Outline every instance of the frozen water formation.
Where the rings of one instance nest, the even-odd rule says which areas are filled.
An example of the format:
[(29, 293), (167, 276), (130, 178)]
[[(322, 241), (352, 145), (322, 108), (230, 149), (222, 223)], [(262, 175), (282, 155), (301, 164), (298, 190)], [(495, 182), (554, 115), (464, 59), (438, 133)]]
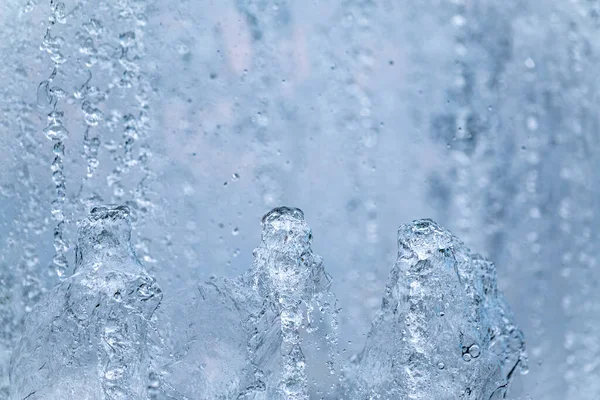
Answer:
[[(380, 399), (503, 399), (516, 369), (527, 369), (523, 338), (497, 288), (494, 264), (470, 252), (461, 241), (429, 219), (418, 221), (399, 227), (397, 263), (392, 270), (382, 304), (362, 353), (336, 378), (336, 309), (330, 289), (331, 280), (320, 257), (311, 250), (312, 232), (299, 208), (277, 207), (263, 217), (260, 245), (255, 249), (253, 267), (237, 278), (215, 278), (180, 289), (162, 302), (161, 290), (136, 259), (130, 244), (129, 209), (98, 207), (80, 224), (75, 273), (57, 286), (28, 316), (23, 337), (14, 351), (11, 371), (12, 399), (112, 400), (117, 399), (237, 400)], [(328, 350), (327, 362), (321, 363), (314, 349)], [(319, 364), (330, 365), (320, 372)], [(319, 371), (309, 379), (310, 370)]]
[(80, 224), (74, 273), (56, 287), (36, 305), (26, 320), (23, 335), (14, 352), (11, 367), (11, 399), (27, 399), (88, 400), (147, 399), (148, 371), (150, 358), (146, 343), (150, 320), (163, 296), (153, 277), (149, 276), (135, 256), (130, 243), (131, 228), (129, 218), (129, 210), (125, 207), (98, 207), (91, 210), (91, 215)]
[(522, 332), (515, 326), (502, 294), (498, 291), (494, 264), (478, 255), (470, 252), (460, 240), (431, 220), (425, 219), (401, 226), (398, 231), (398, 252), (397, 261), (389, 277), (380, 312), (374, 321), (364, 349), (357, 358), (349, 375), (350, 399), (504, 399), (510, 382), (517, 368), (526, 373), (527, 363)]
[(309, 399), (305, 357), (301, 335), (314, 331), (315, 308), (332, 315), (335, 311), (328, 304), (330, 279), (323, 267), (322, 259), (311, 251), (312, 234), (300, 209), (280, 207), (263, 216), (261, 244), (254, 250), (254, 264), (250, 270), (235, 279), (216, 278), (182, 290), (174, 297), (166, 301), (157, 314), (161, 339), (166, 345), (157, 361), (160, 379), (160, 391), (169, 398), (184, 399), (284, 399), (296, 400)]

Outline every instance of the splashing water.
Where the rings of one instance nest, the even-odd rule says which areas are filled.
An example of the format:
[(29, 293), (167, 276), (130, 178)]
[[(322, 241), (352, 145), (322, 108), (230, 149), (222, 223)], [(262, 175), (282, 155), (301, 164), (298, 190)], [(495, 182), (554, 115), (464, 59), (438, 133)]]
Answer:
[(262, 220), (261, 244), (254, 252), (255, 259), (253, 269), (254, 288), (263, 296), (279, 316), (282, 343), (280, 350), (283, 371), (279, 387), (284, 399), (303, 400), (308, 398), (306, 371), (306, 361), (302, 350), (301, 327), (306, 323), (303, 308), (315, 300), (316, 295), (328, 290), (329, 278), (324, 270), (321, 258), (313, 253), (311, 249), (312, 233), (305, 221), (301, 210), (284, 207), (279, 207), (266, 214)]
[(497, 287), (495, 268), (492, 263), (469, 251), (460, 240), (431, 220), (420, 220), (401, 226), (398, 231), (398, 257), (387, 284), (380, 311), (374, 322), (365, 347), (357, 359), (355, 369), (349, 373), (349, 398), (368, 398), (375, 395), (385, 398), (419, 399), (446, 398), (451, 395), (461, 398), (492, 399), (504, 399), (516, 369), (527, 372), (527, 358), (525, 354), (523, 335), (515, 325), (511, 314)]
[(149, 327), (148, 323), (161, 300), (162, 294), (154, 279), (147, 274), (133, 253), (130, 242), (131, 229), (128, 209), (124, 207), (109, 208), (97, 207), (92, 210), (90, 217), (80, 223), (74, 274), (55, 287), (31, 312), (26, 321), (22, 337), (14, 352), (11, 364), (11, 399), (43, 399), (50, 398), (73, 399), (146, 399), (149, 352), (146, 342)]
[[(74, 278), (77, 220), (89, 218), (89, 211), (109, 202), (128, 206), (133, 251), (166, 293), (157, 310), (150, 315), (127, 303), (125, 309), (139, 317), (126, 334), (113, 330), (112, 316), (96, 312), (108, 330), (100, 335), (81, 327), (75, 344), (96, 345), (95, 377), (76, 366), (36, 392), (14, 394), (40, 396), (77, 378), (94, 380), (88, 395), (102, 398), (213, 399), (493, 398), (598, 399), (599, 310), (596, 225), (598, 100), (598, 1), (535, 1), (524, 8), (514, 1), (424, 1), (405, 4), (359, 0), (317, 2), (308, 7), (288, 1), (238, 0), (219, 2), (5, 0), (0, 13), (0, 109), (5, 117), (0, 122), (0, 296), (0, 400), (6, 400), (21, 382), (9, 387), (9, 358), (39, 366), (37, 354), (14, 353), (31, 340), (34, 321), (60, 291), (51, 287)], [(267, 209), (283, 202), (301, 205), (317, 239), (312, 244), (303, 214), (292, 208), (275, 209), (263, 223), (263, 239), (257, 244), (256, 222)], [(119, 347), (128, 338), (145, 343), (143, 363)], [(392, 233), (398, 222), (429, 215), (440, 224), (423, 220), (403, 226), (397, 256)], [(71, 357), (72, 348), (53, 344), (51, 360)], [(77, 318), (67, 329), (42, 319), (54, 330), (74, 335)], [(119, 358), (143, 368), (121, 369)], [(521, 329), (526, 333), (529, 367)], [(525, 379), (516, 373), (532, 369)], [(110, 342), (105, 348), (91, 339)]]
[[(324, 270), (321, 258), (311, 251), (312, 233), (301, 210), (281, 206), (263, 216), (261, 242), (254, 252), (254, 265), (249, 271), (234, 279), (217, 278), (180, 291), (174, 299), (167, 299), (157, 313), (161, 342), (167, 345), (159, 351), (155, 362), (163, 372), (160, 388), (167, 395), (206, 399), (222, 398), (257, 399), (308, 399), (307, 361), (303, 349), (302, 334), (314, 337), (315, 330), (308, 329), (308, 317), (315, 309), (315, 303), (329, 292), (330, 279)], [(195, 321), (189, 326), (187, 316)]]

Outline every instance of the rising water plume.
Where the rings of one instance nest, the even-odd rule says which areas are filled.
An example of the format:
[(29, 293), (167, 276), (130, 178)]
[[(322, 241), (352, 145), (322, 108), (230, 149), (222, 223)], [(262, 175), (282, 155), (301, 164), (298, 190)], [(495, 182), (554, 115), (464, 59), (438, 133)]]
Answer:
[(329, 373), (339, 376), (332, 385), (310, 383), (306, 373), (324, 360), (305, 356), (305, 349), (316, 342), (329, 348), (326, 363), (338, 367), (336, 327), (337, 310), (328, 302), (335, 298), (330, 291), (331, 278), (325, 270), (323, 261), (311, 248), (313, 234), (299, 208), (277, 207), (263, 217), (260, 245), (254, 250), (254, 265), (237, 278), (216, 278), (188, 286), (165, 299), (157, 281), (150, 276), (136, 257), (131, 244), (131, 226), (128, 207), (96, 207), (80, 224), (74, 273), (48, 292), (27, 316), (23, 334), (14, 351), (11, 366), (11, 400), (59, 398), (67, 400), (124, 399), (256, 399), (307, 400), (317, 395), (318, 388), (328, 387), (320, 396), (328, 398), (381, 399), (504, 399), (516, 370), (527, 371), (523, 337), (497, 287), (494, 264), (470, 251), (457, 238), (431, 220), (419, 220), (398, 228), (398, 261), (391, 271), (381, 306), (363, 350), (353, 362)]

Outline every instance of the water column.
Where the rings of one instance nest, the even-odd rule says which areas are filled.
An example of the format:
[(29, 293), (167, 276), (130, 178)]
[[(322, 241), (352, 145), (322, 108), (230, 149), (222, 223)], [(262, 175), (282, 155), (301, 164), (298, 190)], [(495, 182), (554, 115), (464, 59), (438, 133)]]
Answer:
[(11, 364), (11, 399), (118, 400), (146, 400), (150, 362), (147, 338), (150, 329), (149, 322), (162, 299), (162, 291), (137, 259), (130, 244), (131, 230), (129, 211), (126, 207), (97, 207), (92, 210), (90, 216), (81, 222), (76, 250), (76, 261), (74, 274), (63, 281), (35, 306), (26, 320), (23, 335), (14, 352)]

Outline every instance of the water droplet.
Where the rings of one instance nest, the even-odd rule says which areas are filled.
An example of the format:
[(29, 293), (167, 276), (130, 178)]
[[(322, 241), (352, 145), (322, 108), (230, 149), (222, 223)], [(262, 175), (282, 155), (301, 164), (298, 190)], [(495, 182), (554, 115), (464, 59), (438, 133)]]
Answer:
[(55, 140), (62, 141), (68, 138), (68, 132), (66, 128), (60, 123), (51, 123), (43, 131), (47, 138), (51, 140)]
[(92, 106), (90, 102), (86, 100), (82, 105), (82, 110), (84, 113), (84, 119), (87, 125), (91, 126), (95, 126), (104, 119), (104, 114), (99, 109)]
[(531, 58), (527, 58), (524, 64), (528, 69), (532, 69), (535, 68), (536, 65), (533, 59)]
[(480, 354), (480, 349), (478, 345), (474, 344), (469, 348), (469, 352), (468, 353), (470, 356), (474, 358), (478, 358)]
[(530, 131), (536, 131), (538, 128), (538, 123), (537, 119), (533, 116), (529, 116), (527, 119), (526, 123), (527, 127)]
[(461, 27), (465, 25), (466, 23), (466, 19), (463, 15), (457, 14), (452, 17), (452, 24), (456, 27)]

